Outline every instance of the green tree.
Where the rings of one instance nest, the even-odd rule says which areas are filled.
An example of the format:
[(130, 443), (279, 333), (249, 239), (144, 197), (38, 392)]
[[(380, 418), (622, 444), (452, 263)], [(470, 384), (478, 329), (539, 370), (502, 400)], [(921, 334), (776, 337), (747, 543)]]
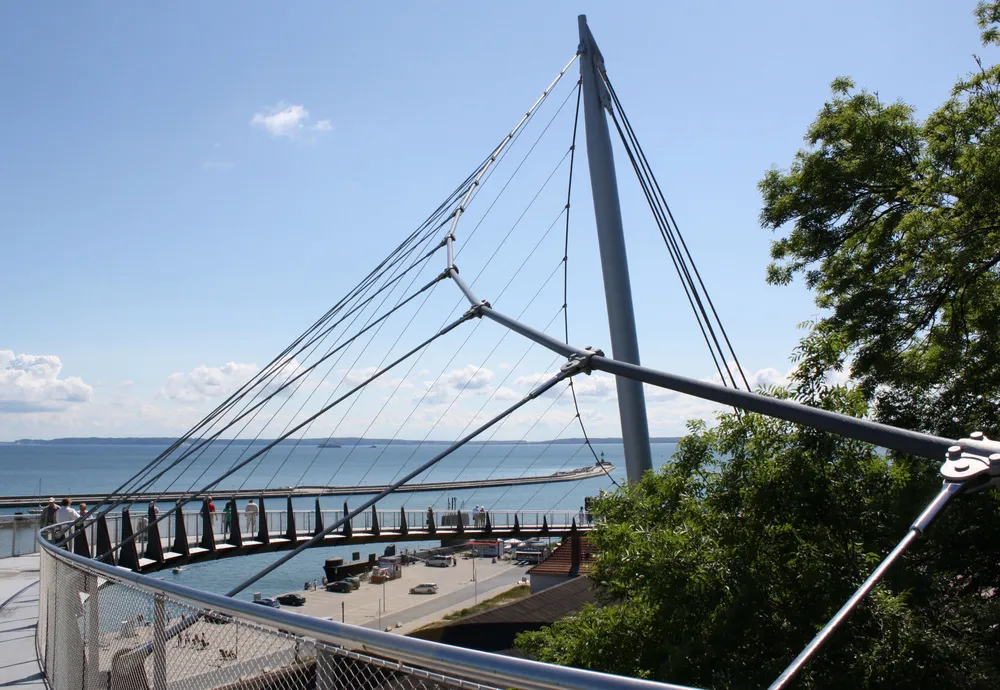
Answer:
[[(588, 609), (539, 632), (522, 634), (517, 647), (541, 660), (701, 687), (722, 688), (766, 687), (891, 549), (941, 482), (923, 464), (896, 461), (867, 445), (757, 415), (727, 413), (710, 429), (698, 422), (680, 444), (673, 462), (597, 502), (595, 512), (603, 523), (592, 538), (600, 552), (593, 578), (604, 586), (605, 607)], [(980, 595), (985, 589), (962, 590), (960, 574), (919, 547), (860, 608), (802, 674), (800, 681), (811, 687), (985, 688), (1000, 685), (995, 624), (1000, 604)], [(867, 410), (861, 390), (812, 382), (809, 403), (856, 416)], [(767, 394), (788, 398), (789, 390), (770, 389)]]
[[(784, 285), (800, 274), (817, 296), (817, 304), (830, 312), (815, 325), (826, 354), (816, 364), (839, 369), (849, 357), (852, 374), (884, 421), (956, 437), (979, 427), (1000, 429), (1000, 117), (1000, 66), (984, 67), (977, 56), (978, 71), (955, 85), (951, 97), (922, 123), (917, 120), (911, 107), (901, 102), (883, 104), (876, 93), (856, 89), (848, 78), (833, 81), (833, 95), (805, 135), (810, 148), (799, 152), (788, 172), (772, 169), (759, 184), (764, 200), (761, 222), (767, 228), (792, 231), (773, 243), (767, 281)], [(999, 45), (1000, 3), (980, 4), (976, 11), (985, 45)]]
[[(877, 96), (839, 78), (788, 171), (770, 170), (759, 185), (763, 195), (762, 225), (786, 234), (773, 242), (768, 281), (782, 285), (801, 275), (825, 311), (798, 347), (792, 387), (765, 392), (857, 416), (869, 415), (900, 426), (958, 437), (980, 428), (1000, 434), (1000, 71), (976, 59), (977, 71), (956, 85), (949, 99), (922, 123), (904, 103), (883, 104)], [(772, 681), (898, 540), (940, 484), (935, 462), (879, 452), (866, 445), (754, 415), (722, 414), (714, 428), (694, 424), (671, 464), (597, 503), (595, 512), (603, 523), (594, 537), (601, 551), (594, 576), (604, 587), (605, 604), (518, 639), (519, 648), (539, 659), (674, 682), (718, 688), (760, 687)], [(992, 490), (955, 501), (925, 539), (898, 565), (800, 675), (800, 684), (812, 687), (986, 688), (1000, 686), (1000, 547), (1000, 500)], [(1000, 3), (981, 4), (975, 10), (985, 46), (1000, 44)], [(831, 386), (825, 374), (849, 365), (855, 383), (852, 387)]]

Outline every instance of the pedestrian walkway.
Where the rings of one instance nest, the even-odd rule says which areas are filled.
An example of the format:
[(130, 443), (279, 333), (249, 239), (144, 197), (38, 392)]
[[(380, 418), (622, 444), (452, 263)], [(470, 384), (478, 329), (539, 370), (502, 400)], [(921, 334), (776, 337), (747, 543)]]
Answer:
[(0, 560), (0, 688), (16, 688), (20, 690), (42, 690), (46, 687), (36, 653), (35, 632), (38, 615), (38, 592), (39, 556), (35, 554)]

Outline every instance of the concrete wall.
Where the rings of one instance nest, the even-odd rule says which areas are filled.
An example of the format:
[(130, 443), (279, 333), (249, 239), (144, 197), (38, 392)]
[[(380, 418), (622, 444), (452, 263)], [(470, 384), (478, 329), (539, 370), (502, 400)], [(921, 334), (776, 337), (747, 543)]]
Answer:
[(530, 590), (532, 594), (543, 591), (551, 587), (565, 582), (570, 578), (560, 575), (530, 574)]

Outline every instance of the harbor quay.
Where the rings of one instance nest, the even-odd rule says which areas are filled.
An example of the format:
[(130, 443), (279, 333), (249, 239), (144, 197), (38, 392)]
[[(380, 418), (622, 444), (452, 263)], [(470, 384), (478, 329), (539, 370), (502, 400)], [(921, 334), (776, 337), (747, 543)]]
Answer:
[[(283, 606), (284, 611), (376, 629), (390, 629), (404, 634), (417, 627), (437, 620), (451, 611), (467, 607), (527, 581), (526, 566), (509, 561), (485, 557), (471, 558), (462, 553), (456, 553), (454, 567), (431, 567), (419, 561), (400, 567), (400, 577), (378, 584), (362, 581), (359, 589), (346, 593), (326, 591), (319, 579), (319, 589), (295, 590), (307, 600), (301, 607)], [(411, 594), (410, 589), (425, 582), (437, 584), (437, 594)], [(286, 592), (261, 592), (263, 597), (276, 596)]]

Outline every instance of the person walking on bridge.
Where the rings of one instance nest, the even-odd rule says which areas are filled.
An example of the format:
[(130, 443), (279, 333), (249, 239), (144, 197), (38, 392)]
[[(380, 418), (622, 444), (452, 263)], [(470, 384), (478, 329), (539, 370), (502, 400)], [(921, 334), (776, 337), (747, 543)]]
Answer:
[(245, 512), (247, 523), (247, 530), (251, 532), (256, 531), (259, 508), (252, 497), (245, 508)]
[(74, 521), (80, 517), (79, 513), (72, 507), (72, 501), (68, 498), (64, 498), (62, 502), (62, 506), (57, 509), (55, 518), (55, 522), (58, 523)]
[(54, 497), (50, 497), (46, 505), (43, 509), (41, 515), (41, 527), (46, 527), (56, 523), (56, 516), (58, 508)]
[[(57, 509), (55, 517), (55, 523), (64, 523), (78, 520), (80, 516), (78, 512), (72, 508), (72, 501), (68, 498), (64, 498), (61, 506)], [(62, 539), (67, 532), (60, 527), (58, 538)], [(64, 545), (64, 548), (69, 548), (68, 545)]]

